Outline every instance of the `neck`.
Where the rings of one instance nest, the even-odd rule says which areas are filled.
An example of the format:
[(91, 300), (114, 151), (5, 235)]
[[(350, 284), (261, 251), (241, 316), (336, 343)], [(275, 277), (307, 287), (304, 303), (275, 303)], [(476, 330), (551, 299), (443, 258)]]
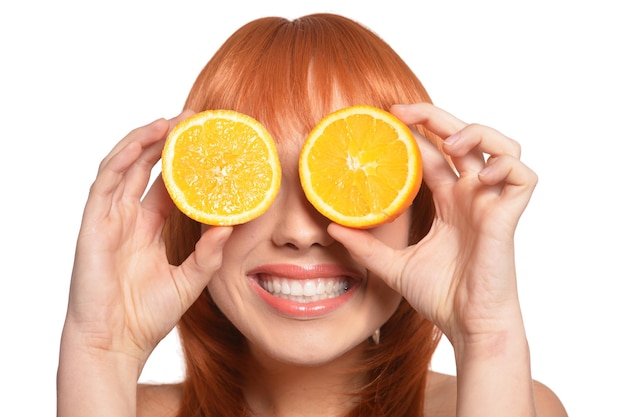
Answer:
[(360, 346), (329, 362), (312, 366), (281, 362), (251, 348), (251, 362), (244, 390), (247, 401), (255, 416), (261, 417), (270, 416), (274, 417), (287, 416), (342, 416), (355, 406), (357, 398), (353, 395), (363, 383), (365, 375), (354, 370), (360, 366), (363, 348)]

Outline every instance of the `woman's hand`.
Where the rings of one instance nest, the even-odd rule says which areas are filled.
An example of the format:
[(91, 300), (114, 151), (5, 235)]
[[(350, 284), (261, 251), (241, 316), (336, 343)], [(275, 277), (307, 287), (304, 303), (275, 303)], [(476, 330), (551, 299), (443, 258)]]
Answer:
[(356, 259), (398, 291), (421, 313), (434, 322), (456, 346), (500, 337), (502, 331), (508, 331), (517, 326), (523, 334), (517, 294), (514, 258), (514, 232), (520, 217), (528, 202), (537, 181), (536, 174), (520, 161), (520, 147), (515, 141), (488, 127), (467, 124), (440, 109), (425, 103), (411, 105), (393, 106), (392, 112), (408, 125), (421, 124), (445, 140), (442, 147), (449, 160), (430, 142), (416, 133), (416, 137), (423, 155), (424, 179), (432, 192), (436, 208), (436, 218), (428, 235), (416, 245), (400, 250), (389, 248), (365, 231), (351, 230), (332, 224), (329, 231), (344, 244)]
[(135, 358), (141, 368), (154, 347), (175, 325), (186, 310), (206, 286), (210, 278), (221, 262), (221, 249), (230, 233), (231, 228), (210, 228), (197, 243), (195, 252), (179, 267), (170, 266), (167, 259), (161, 233), (165, 220), (173, 205), (159, 176), (146, 194), (151, 171), (160, 158), (166, 135), (176, 123), (192, 113), (184, 113), (170, 121), (161, 119), (131, 132), (120, 142), (102, 162), (89, 194), (79, 235), (72, 278), (67, 319), (64, 331), (80, 336), (82, 347), (93, 352), (114, 352)]
[(536, 174), (520, 161), (520, 148), (518, 144), (495, 130), (479, 125), (469, 125), (432, 105), (422, 104), (395, 106), (391, 110), (408, 125), (421, 124), (445, 140), (441, 147), (455, 169), (431, 142), (416, 134), (422, 152), (424, 164), (424, 180), (432, 192), (436, 210), (436, 217), (429, 233), (417, 244), (404, 249), (393, 249), (380, 242), (370, 232), (351, 230), (331, 223), (328, 231), (349, 250), (353, 257), (399, 292), (423, 315), (435, 323), (449, 339), (454, 348), (457, 371), (457, 416), (536, 415), (528, 347), (518, 299), (514, 258), (514, 233), (519, 219), (528, 202), (537, 181)]

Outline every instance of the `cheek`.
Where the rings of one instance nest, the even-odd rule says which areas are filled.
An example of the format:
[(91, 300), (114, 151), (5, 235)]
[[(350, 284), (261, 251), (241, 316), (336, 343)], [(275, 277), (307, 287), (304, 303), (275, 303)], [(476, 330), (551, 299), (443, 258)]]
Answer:
[(208, 283), (207, 288), (211, 296), (211, 297), (218, 306), (223, 311), (226, 306), (225, 304), (229, 304), (229, 300), (233, 298), (232, 295), (233, 289), (229, 287), (229, 280), (225, 279), (224, 275), (219, 270), (211, 279)]
[(249, 304), (244, 301), (246, 299), (245, 288), (240, 288), (241, 282), (219, 271), (211, 278), (207, 288), (212, 299), (218, 307), (221, 312), (237, 327), (241, 326), (242, 320), (247, 321), (251, 315), (247, 313)]
[(367, 329), (367, 333), (372, 334), (378, 328), (382, 327), (396, 311), (403, 297), (391, 288), (378, 276), (371, 274), (368, 277), (368, 285), (366, 298), (364, 304), (367, 308), (359, 315), (359, 319), (364, 321), (363, 326)]

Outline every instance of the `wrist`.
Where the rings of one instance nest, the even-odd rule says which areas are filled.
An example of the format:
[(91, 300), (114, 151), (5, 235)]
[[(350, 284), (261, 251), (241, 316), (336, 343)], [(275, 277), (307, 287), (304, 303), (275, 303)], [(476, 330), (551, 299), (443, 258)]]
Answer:
[(74, 319), (72, 314), (68, 313), (62, 332), (61, 338), (62, 346), (67, 346), (73, 351), (79, 352), (86, 356), (90, 356), (96, 361), (101, 360), (108, 361), (113, 359), (121, 362), (136, 363), (137, 367), (141, 370), (153, 348), (142, 347), (122, 328), (118, 330), (116, 325), (106, 320), (85, 322)]
[(525, 329), (519, 303), (513, 302), (490, 309), (489, 314), (474, 314), (471, 318), (464, 321), (455, 321), (446, 334), (454, 348), (457, 361), (464, 357), (477, 358), (494, 358), (502, 355), (506, 356), (514, 352), (518, 354), (528, 349)]
[(125, 348), (116, 343), (110, 338), (94, 332), (87, 332), (73, 328), (66, 324), (62, 332), (61, 338), (60, 351), (61, 357), (65, 356), (70, 359), (75, 359), (82, 358), (96, 365), (99, 364), (112, 366), (138, 378), (147, 358), (148, 354), (141, 353), (138, 349), (131, 347)]
[(468, 362), (492, 362), (505, 361), (511, 358), (517, 358), (522, 360), (529, 361), (529, 348), (525, 333), (511, 330), (503, 330), (488, 334), (476, 335), (455, 340), (453, 344), (457, 366), (462, 366)]
[(524, 331), (507, 330), (465, 339), (454, 346), (457, 373), (458, 393), (457, 416), (479, 416), (483, 417), (507, 415), (528, 416), (535, 416), (535, 411), (529, 347)]
[(57, 378), (58, 410), (58, 415), (64, 417), (89, 415), (94, 416), (104, 415), (134, 416), (136, 412), (136, 394), (137, 382), (144, 364), (135, 357), (121, 352), (103, 349), (94, 345), (83, 335), (64, 330), (62, 337)]

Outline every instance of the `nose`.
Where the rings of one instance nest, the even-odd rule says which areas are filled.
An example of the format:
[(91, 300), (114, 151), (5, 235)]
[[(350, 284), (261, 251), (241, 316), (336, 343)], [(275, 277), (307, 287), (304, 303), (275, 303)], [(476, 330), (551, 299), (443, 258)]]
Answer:
[(326, 232), (330, 221), (316, 210), (308, 201), (298, 180), (297, 184), (289, 184), (286, 180), (274, 204), (277, 214), (277, 221), (272, 237), (274, 244), (296, 250), (305, 250), (315, 246), (325, 247), (331, 245), (335, 240)]

